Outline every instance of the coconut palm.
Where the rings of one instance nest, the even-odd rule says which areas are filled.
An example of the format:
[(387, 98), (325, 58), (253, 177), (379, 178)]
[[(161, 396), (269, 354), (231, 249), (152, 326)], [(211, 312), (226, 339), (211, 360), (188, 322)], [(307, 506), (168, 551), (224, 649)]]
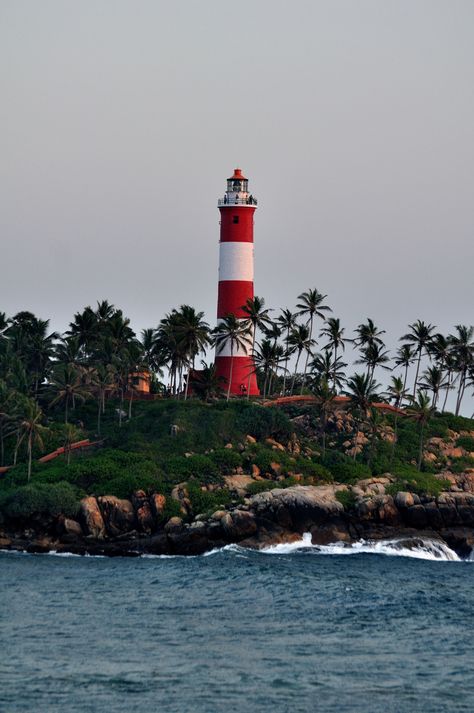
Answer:
[(25, 439), (26, 440), (28, 457), (27, 480), (30, 482), (32, 466), (32, 453), (34, 446), (38, 446), (41, 450), (44, 448), (43, 439), (43, 435), (49, 431), (42, 423), (44, 417), (41, 409), (33, 399), (26, 399), (24, 403), (24, 411), (18, 422), (18, 436), (17, 449)]
[(272, 380), (284, 358), (284, 350), (282, 346), (275, 344), (269, 339), (263, 339), (255, 351), (254, 358), (256, 368), (262, 370), (264, 377), (263, 398), (267, 397), (267, 392), (271, 394), (271, 388)]
[[(249, 328), (249, 333), (251, 336), (251, 353), (253, 358), (255, 352), (255, 348), (257, 329), (263, 330), (271, 325), (271, 321), (269, 315), (269, 310), (264, 308), (265, 302), (264, 298), (256, 296), (248, 299), (241, 309)], [(250, 384), (252, 373), (252, 371), (249, 371), (247, 389), (247, 399), (250, 399)]]
[[(326, 312), (332, 311), (330, 307), (323, 304), (327, 296), (322, 294), (316, 289), (310, 289), (305, 292), (301, 293), (298, 297), (297, 309), (299, 310), (298, 314), (307, 317), (307, 326), (309, 326), (309, 340), (312, 340), (314, 318), (318, 317), (324, 321), (326, 318)], [(307, 349), (301, 392), (302, 393), (305, 384), (308, 362), (311, 351)]]
[(383, 349), (383, 346), (376, 342), (372, 342), (361, 349), (361, 358), (355, 361), (356, 364), (367, 364), (367, 372), (372, 380), (374, 377), (375, 368), (378, 366), (386, 370), (390, 369), (386, 365), (389, 361), (388, 351)]
[(279, 325), (282, 331), (286, 332), (285, 341), (285, 362), (284, 367), (283, 390), (283, 394), (286, 395), (286, 382), (288, 371), (288, 361), (291, 354), (289, 344), (290, 333), (296, 324), (296, 315), (288, 309), (282, 309), (280, 314), (276, 321)]
[(184, 355), (184, 360), (188, 367), (188, 374), (186, 382), (184, 398), (187, 399), (189, 384), (189, 368), (194, 369), (195, 359), (200, 352), (204, 353), (206, 348), (210, 343), (210, 328), (207, 322), (204, 321), (204, 312), (198, 312), (192, 307), (188, 305), (182, 305), (178, 313), (178, 317), (175, 328), (175, 334), (180, 353)]
[[(348, 340), (343, 337), (345, 329), (341, 326), (339, 318), (330, 317), (327, 320), (325, 325), (321, 331), (321, 336), (326, 336), (329, 341), (323, 348), (326, 350), (331, 349), (334, 353), (334, 366), (336, 366), (338, 358), (337, 354), (339, 347), (343, 352), (345, 349), (345, 345)], [(334, 371), (333, 376), (333, 388), (336, 389), (336, 375)]]
[(401, 341), (408, 342), (414, 345), (417, 358), (417, 363), (416, 372), (413, 390), (413, 396), (414, 398), (417, 390), (420, 365), (423, 352), (428, 350), (428, 347), (431, 342), (435, 325), (427, 324), (422, 320), (418, 320), (409, 326), (410, 331), (399, 339)]
[(458, 393), (457, 393), (455, 414), (458, 415), (460, 410), (461, 404), (468, 381), (469, 372), (474, 362), (474, 327), (463, 325), (455, 325), (456, 333), (452, 338), (452, 351), (455, 360), (456, 370), (458, 374), (459, 382)]
[(55, 368), (53, 374), (50, 384), (50, 391), (55, 395), (50, 402), (52, 406), (58, 403), (64, 404), (65, 414), (65, 423), (68, 424), (69, 410), (70, 406), (77, 400), (84, 402), (90, 393), (87, 387), (83, 384), (82, 374), (78, 369), (69, 365), (58, 364)]
[(380, 330), (371, 318), (367, 318), (367, 322), (359, 324), (355, 330), (356, 338), (352, 340), (354, 345), (363, 348), (376, 344), (380, 346), (384, 345), (381, 335), (385, 334), (385, 330)]
[(327, 348), (324, 352), (315, 354), (309, 365), (310, 371), (315, 377), (316, 381), (322, 378), (333, 383), (333, 390), (341, 389), (345, 379), (344, 370), (348, 363), (343, 362), (341, 357), (334, 358), (333, 352)]
[(415, 352), (409, 344), (404, 344), (399, 347), (396, 353), (395, 361), (395, 365), (398, 366), (403, 367), (404, 369), (403, 390), (405, 390), (407, 381), (408, 371), (409, 367), (413, 364), (415, 357)]
[(320, 418), (322, 441), (322, 456), (324, 460), (326, 450), (326, 441), (327, 425), (329, 414), (332, 410), (336, 393), (334, 389), (330, 385), (328, 379), (323, 376), (319, 378), (314, 379), (311, 386), (311, 390), (314, 396), (316, 397), (320, 414)]
[[(289, 345), (292, 350), (296, 352), (297, 356), (290, 393), (293, 394), (298, 367), (300, 358), (303, 351), (306, 351), (307, 355), (311, 354), (312, 348), (315, 344), (315, 340), (311, 338), (309, 326), (302, 324), (304, 325), (297, 325), (291, 331), (289, 339)], [(304, 383), (304, 378), (301, 389), (302, 392)]]
[(247, 353), (248, 349), (252, 343), (252, 337), (250, 331), (248, 322), (236, 318), (234, 314), (230, 313), (221, 320), (213, 331), (213, 343), (216, 347), (217, 353), (221, 353), (226, 347), (230, 347), (230, 369), (227, 392), (227, 401), (229, 401), (232, 382), (234, 359), (234, 352), (240, 350)]
[(433, 407), (429, 397), (424, 390), (418, 390), (417, 397), (416, 399), (412, 397), (412, 404), (407, 410), (407, 414), (416, 420), (419, 425), (420, 438), (419, 443), (418, 470), (421, 470), (422, 459), (423, 455), (424, 435), (424, 430), (426, 425), (429, 421), (433, 414)]
[[(379, 392), (379, 385), (370, 377), (368, 373), (362, 374), (356, 373), (347, 380), (344, 394), (350, 398), (350, 408), (353, 413), (355, 420), (355, 438), (357, 441), (357, 436), (361, 422), (366, 420), (372, 402), (380, 399)], [(353, 458), (356, 459), (356, 442), (353, 451)]]
[(405, 381), (400, 377), (391, 376), (391, 382), (387, 389), (387, 395), (397, 409), (394, 419), (394, 438), (392, 446), (391, 459), (393, 458), (396, 443), (398, 440), (398, 422), (399, 414), (398, 410), (402, 407), (404, 399), (408, 398), (408, 392), (405, 388)]
[(115, 368), (110, 364), (99, 364), (90, 372), (90, 386), (91, 390), (95, 395), (97, 399), (97, 432), (100, 437), (101, 433), (101, 418), (105, 411), (105, 400), (107, 393), (112, 393), (115, 387), (116, 379)]
[(193, 372), (190, 385), (194, 393), (207, 402), (212, 398), (216, 398), (221, 394), (225, 380), (223, 376), (217, 374), (217, 369), (215, 364), (208, 364), (203, 360), (201, 360), (202, 369), (198, 373)]
[(447, 386), (447, 381), (444, 376), (442, 369), (437, 366), (433, 366), (427, 368), (422, 375), (422, 380), (419, 385), (421, 390), (430, 391), (433, 393), (432, 402), (433, 411), (435, 411), (439, 395), (440, 390)]

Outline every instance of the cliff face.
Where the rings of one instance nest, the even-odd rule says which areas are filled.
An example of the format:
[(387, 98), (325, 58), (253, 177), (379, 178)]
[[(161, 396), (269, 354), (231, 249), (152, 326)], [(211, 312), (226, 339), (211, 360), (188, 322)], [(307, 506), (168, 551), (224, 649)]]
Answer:
[(462, 556), (468, 556), (474, 546), (474, 473), (449, 476), (449, 488), (436, 497), (395, 490), (391, 475), (363, 480), (352, 486), (337, 484), (314, 486), (294, 486), (284, 489), (275, 489), (244, 499), (241, 504), (217, 511), (210, 515), (196, 514), (193, 520), (189, 514), (185, 483), (173, 495), (180, 505), (183, 517), (165, 518), (166, 499), (160, 494), (149, 494), (138, 490), (129, 501), (114, 496), (86, 497), (81, 502), (78, 520), (62, 517), (49, 522), (38, 522), (26, 528), (8, 522), (0, 536), (0, 548), (26, 550), (32, 552), (63, 551), (94, 554), (137, 556), (144, 553), (194, 555), (231, 543), (253, 548), (297, 540), (304, 533), (310, 532), (313, 544), (328, 544), (334, 542), (354, 542), (360, 539), (381, 539), (421, 534), (442, 539)]

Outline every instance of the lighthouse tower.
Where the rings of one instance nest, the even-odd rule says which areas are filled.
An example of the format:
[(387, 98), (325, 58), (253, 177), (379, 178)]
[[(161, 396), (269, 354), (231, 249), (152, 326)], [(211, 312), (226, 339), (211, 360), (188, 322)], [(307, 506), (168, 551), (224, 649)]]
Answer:
[[(242, 174), (241, 169), (236, 168), (233, 174), (227, 181), (227, 189), (223, 199), (218, 199), (218, 207), (221, 215), (220, 228), (219, 277), (217, 315), (218, 322), (231, 312), (239, 319), (246, 317), (242, 309), (248, 299), (254, 298), (254, 267), (253, 218), (257, 203), (256, 199), (248, 192), (248, 181)], [(215, 364), (218, 375), (224, 377), (228, 386), (230, 375), (231, 358), (233, 360), (232, 377), (230, 392), (236, 395), (246, 394), (250, 379), (249, 395), (259, 395), (250, 345), (237, 350), (235, 346), (232, 358), (230, 344), (225, 344), (222, 350), (216, 352)]]

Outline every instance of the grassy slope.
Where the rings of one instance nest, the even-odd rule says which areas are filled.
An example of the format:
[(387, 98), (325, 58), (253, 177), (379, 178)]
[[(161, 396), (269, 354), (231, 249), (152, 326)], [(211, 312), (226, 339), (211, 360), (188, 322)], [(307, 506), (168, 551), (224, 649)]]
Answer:
[[(399, 440), (394, 450), (389, 442), (377, 441), (370, 460), (368, 445), (355, 462), (344, 454), (343, 443), (348, 436), (333, 431), (328, 434), (329, 450), (322, 462), (317, 439), (301, 436), (303, 455), (295, 456), (274, 450), (264, 442), (268, 436), (287, 444), (294, 429), (289, 418), (305, 413), (317, 429), (317, 414), (311, 407), (288, 409), (287, 413), (275, 408), (265, 408), (243, 402), (205, 404), (196, 401), (182, 402), (171, 401), (139, 402), (133, 405), (133, 418), (119, 429), (113, 405), (109, 405), (103, 424), (104, 447), (88, 454), (73, 454), (69, 467), (61, 457), (47, 464), (35, 463), (31, 486), (26, 486), (26, 467), (22, 464), (13, 469), (0, 482), (0, 512), (9, 515), (23, 513), (27, 516), (38, 511), (74, 513), (78, 498), (85, 494), (114, 494), (120, 497), (129, 497), (133, 491), (141, 488), (169, 494), (174, 485), (183, 481), (191, 482), (191, 497), (199, 511), (227, 503), (230, 495), (223, 488), (223, 476), (238, 468), (250, 473), (254, 463), (264, 473), (277, 474), (274, 464), (278, 463), (279, 475), (290, 476), (283, 484), (293, 484), (292, 474), (303, 474), (299, 482), (316, 483), (331, 480), (354, 482), (358, 479), (390, 471), (416, 490), (436, 491), (440, 486), (432, 474), (442, 469), (445, 463), (425, 464), (425, 473), (418, 475), (412, 465), (418, 454), (419, 438), (417, 425), (408, 419), (398, 419)], [(426, 429), (426, 437), (449, 438), (449, 429), (469, 431), (474, 429), (474, 421), (448, 415), (435, 417)], [(94, 439), (97, 415), (93, 403), (77, 408), (73, 418), (84, 426), (84, 435)], [(47, 444), (49, 450), (61, 444), (59, 420), (51, 425), (52, 431)], [(459, 471), (473, 465), (472, 459), (464, 457), (452, 462), (451, 469)], [(254, 491), (274, 486), (282, 482), (265, 480), (255, 484)], [(219, 488), (216, 493), (201, 494), (201, 484), (213, 484)], [(248, 433), (259, 442), (252, 446), (244, 442)], [(177, 437), (171, 435), (171, 425), (178, 425)], [(224, 447), (229, 443), (233, 444), (232, 450)], [(393, 427), (393, 417), (386, 422)]]

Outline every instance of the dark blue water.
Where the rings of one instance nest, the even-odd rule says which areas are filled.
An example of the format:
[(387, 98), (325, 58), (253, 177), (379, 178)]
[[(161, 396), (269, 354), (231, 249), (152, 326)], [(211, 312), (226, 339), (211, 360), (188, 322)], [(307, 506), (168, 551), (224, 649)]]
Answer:
[(310, 551), (285, 554), (268, 554), (227, 550), (204, 558), (130, 559), (82, 558), (0, 553), (1, 671), (0, 706), (2, 713), (172, 712), (207, 713), (235, 711), (373, 713), (454, 713), (474, 710), (474, 656), (473, 651), (474, 563), (430, 561), (377, 554), (323, 555)]

